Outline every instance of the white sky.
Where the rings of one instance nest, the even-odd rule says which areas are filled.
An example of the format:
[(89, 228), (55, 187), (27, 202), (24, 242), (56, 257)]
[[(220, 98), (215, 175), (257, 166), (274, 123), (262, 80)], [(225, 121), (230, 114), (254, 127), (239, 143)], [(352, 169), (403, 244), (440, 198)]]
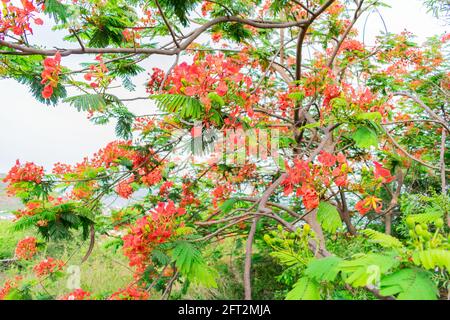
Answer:
[[(110, 142), (116, 139), (114, 132), (114, 125), (96, 126), (86, 119), (86, 115), (78, 112), (66, 104), (60, 104), (55, 107), (50, 107), (37, 102), (28, 91), (27, 87), (12, 80), (0, 80), (0, 172), (7, 172), (18, 158), (22, 161), (31, 161), (49, 168), (56, 162), (75, 163), (90, 155)], [(443, 22), (432, 17), (421, 4), (420, 0), (386, 0), (392, 8), (381, 9), (381, 13), (386, 23), (389, 32), (397, 33), (406, 29), (418, 36), (417, 41), (423, 41), (426, 37), (450, 31)], [(369, 44), (379, 32), (384, 29), (379, 15), (375, 13), (370, 16), (367, 22), (365, 40)], [(129, 105), (136, 114), (147, 114), (151, 109), (151, 103), (140, 100)], [(171, 64), (172, 58), (154, 56), (149, 62), (148, 67), (149, 72), (152, 66), (167, 68)], [(124, 94), (122, 90), (117, 94), (121, 97), (143, 95), (144, 91), (138, 89), (136, 93)], [(35, 33), (38, 37), (50, 33), (42, 27), (42, 29), (36, 28)], [(64, 58), (63, 65), (67, 65), (76, 62), (78, 58)], [(56, 37), (45, 41), (55, 46), (58, 41)], [(143, 77), (134, 83), (139, 87), (141, 84)], [(359, 24), (362, 26), (364, 20)]]

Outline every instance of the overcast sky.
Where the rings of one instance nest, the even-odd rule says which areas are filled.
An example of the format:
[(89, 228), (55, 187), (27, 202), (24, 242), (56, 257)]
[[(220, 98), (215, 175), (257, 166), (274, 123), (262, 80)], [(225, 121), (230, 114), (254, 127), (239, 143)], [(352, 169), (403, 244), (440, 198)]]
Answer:
[[(28, 91), (27, 87), (11, 80), (0, 80), (0, 172), (7, 172), (18, 158), (22, 161), (31, 161), (49, 168), (57, 161), (74, 164), (86, 156), (90, 155), (109, 142), (115, 139), (113, 125), (96, 126), (86, 119), (86, 115), (77, 111), (65, 104), (61, 104), (55, 107), (50, 107), (37, 102)], [(396, 33), (407, 30), (417, 35), (419, 43), (429, 36), (450, 31), (443, 23), (429, 15), (418, 0), (388, 0), (392, 7), (381, 10), (381, 14), (386, 24), (388, 31)], [(372, 42), (374, 38), (384, 27), (379, 14), (373, 13), (367, 21), (365, 37), (366, 43)], [(152, 65), (166, 68), (171, 64), (172, 58), (154, 56), (148, 63), (149, 70)], [(131, 109), (138, 114), (146, 114), (151, 107), (147, 101), (139, 101), (130, 104)], [(35, 29), (36, 35), (43, 34), (49, 35), (48, 30), (42, 29)], [(63, 64), (68, 65), (77, 61), (64, 58)], [(53, 45), (58, 37), (53, 37), (47, 41)], [(141, 87), (143, 81), (139, 80), (136, 84)], [(138, 95), (144, 93), (141, 89)], [(120, 97), (126, 96), (120, 92)], [(362, 20), (360, 26), (364, 25)]]

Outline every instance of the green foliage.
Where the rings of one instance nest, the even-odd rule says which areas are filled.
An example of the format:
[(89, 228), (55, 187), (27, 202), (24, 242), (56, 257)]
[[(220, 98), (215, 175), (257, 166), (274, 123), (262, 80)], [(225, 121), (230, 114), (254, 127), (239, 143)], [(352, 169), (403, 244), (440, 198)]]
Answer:
[(430, 278), (430, 273), (415, 269), (403, 269), (382, 278), (381, 283), (381, 288), (380, 293), (386, 296), (397, 295), (397, 299), (402, 300), (436, 300), (437, 296), (437, 289), (435, 283)]
[(4, 220), (0, 220), (0, 259), (9, 259), (13, 257), (15, 248), (18, 242), (19, 241), (31, 233), (28, 231), (14, 231), (14, 223), (9, 221)]
[(368, 229), (360, 231), (369, 238), (371, 242), (373, 242), (387, 248), (402, 248), (404, 247), (400, 240), (396, 238), (391, 236), (374, 230)]
[[(24, 230), (35, 226), (38, 225), (38, 229), (39, 233), (46, 239), (67, 239), (72, 237), (72, 230), (76, 230), (81, 229), (84, 238), (87, 238), (89, 226), (93, 224), (94, 215), (89, 208), (84, 207), (77, 203), (73, 202), (67, 202), (62, 204), (47, 208), (40, 209), (33, 216), (24, 216), (17, 221), (14, 226), (14, 230)], [(42, 226), (37, 224), (42, 220), (48, 222)]]
[(164, 10), (165, 14), (169, 16), (175, 15), (179, 19), (183, 26), (186, 26), (188, 23), (188, 16), (190, 11), (194, 9), (195, 5), (199, 3), (199, 0), (187, 0), (183, 1), (175, 0), (159, 0), (160, 5)]
[(450, 251), (441, 249), (429, 249), (427, 250), (414, 252), (413, 256), (413, 260), (416, 265), (422, 265), (425, 269), (429, 269), (433, 270), (437, 267), (442, 268), (446, 268), (450, 272)]
[(354, 287), (364, 287), (368, 284), (370, 279), (373, 275), (371, 272), (372, 269), (377, 268), (382, 275), (386, 273), (397, 266), (398, 266), (399, 262), (393, 255), (369, 253), (370, 254), (363, 254), (351, 260), (347, 261), (342, 261), (339, 266), (339, 268), (342, 272), (346, 283), (350, 284)]
[(308, 277), (313, 279), (319, 282), (324, 282), (322, 281), (330, 282), (334, 281), (338, 275), (340, 271), (339, 267), (342, 260), (341, 258), (335, 256), (332, 256), (321, 259), (315, 259), (310, 262), (306, 268), (305, 273)]
[(45, 13), (48, 14), (53, 17), (56, 22), (63, 22), (63, 23), (67, 22), (68, 14), (68, 6), (64, 4), (57, 0), (46, 0), (45, 3)]
[(318, 222), (322, 225), (323, 229), (329, 232), (334, 233), (338, 228), (342, 226), (342, 222), (339, 214), (336, 208), (332, 205), (327, 202), (322, 201), (319, 205), (317, 215)]
[(176, 245), (172, 252), (172, 257), (175, 264), (180, 273), (185, 276), (191, 281), (197, 282), (202, 284), (208, 287), (217, 287), (216, 276), (217, 278), (217, 272), (206, 264), (200, 252), (192, 243), (184, 241), (178, 241)]
[(42, 95), (42, 91), (44, 87), (39, 76), (31, 72), (28, 74), (21, 74), (16, 78), (19, 83), (25, 84), (28, 86), (31, 93), (36, 100), (42, 103), (49, 105), (56, 105), (59, 101), (67, 96), (67, 92), (65, 88), (59, 82), (57, 87), (53, 89), (53, 95), (48, 99), (44, 99)]
[(101, 94), (82, 94), (84, 95), (73, 96), (65, 99), (64, 102), (71, 104), (71, 106), (75, 107), (79, 111), (100, 110), (106, 108), (106, 102)]
[(371, 129), (367, 127), (361, 127), (357, 129), (357, 131), (353, 134), (352, 138), (355, 142), (357, 147), (364, 149), (364, 148), (368, 148), (372, 146), (378, 146), (378, 138), (376, 133)]
[(321, 300), (320, 287), (318, 283), (314, 280), (307, 277), (304, 277), (299, 279), (297, 283), (295, 284), (293, 289), (286, 295), (286, 300)]
[(159, 109), (172, 113), (177, 113), (181, 118), (186, 119), (200, 119), (204, 112), (204, 108), (199, 100), (191, 97), (177, 94), (163, 94), (159, 95), (155, 95), (151, 96), (151, 99), (154, 99)]
[(122, 31), (134, 23), (133, 22), (138, 18), (133, 8), (133, 7), (126, 5), (126, 2), (114, 0), (107, 2), (105, 6), (102, 6), (98, 14), (99, 15), (92, 16), (89, 20), (90, 27), (87, 34), (89, 38), (88, 46), (99, 47), (106, 47), (111, 44), (119, 46), (124, 43), (124, 37)]

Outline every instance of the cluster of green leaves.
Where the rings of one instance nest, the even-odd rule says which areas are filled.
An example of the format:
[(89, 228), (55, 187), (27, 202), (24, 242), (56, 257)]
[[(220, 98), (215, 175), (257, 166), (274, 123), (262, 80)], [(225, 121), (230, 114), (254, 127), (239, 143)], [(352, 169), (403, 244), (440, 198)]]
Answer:
[[(68, 202), (50, 207), (37, 210), (35, 215), (29, 216), (26, 215), (20, 218), (14, 225), (15, 230), (22, 230), (36, 226), (38, 226), (38, 231), (45, 239), (66, 239), (72, 236), (71, 230), (77, 230), (81, 229), (83, 237), (87, 238), (89, 231), (89, 226), (94, 223), (94, 218), (93, 209), (86, 207), (79, 203), (73, 202)], [(39, 221), (46, 221), (46, 224), (39, 224)]]
[[(438, 296), (438, 285), (442, 285), (435, 277), (436, 273), (443, 275), (444, 279), (449, 279), (450, 263), (449, 239), (445, 232), (442, 213), (434, 213), (410, 215), (406, 219), (406, 224), (410, 230), (408, 238), (403, 241), (397, 238), (374, 230), (368, 229), (361, 231), (370, 242), (382, 247), (381, 251), (375, 247), (370, 251), (357, 254), (348, 259), (332, 256), (320, 259), (312, 259), (307, 263), (302, 275), (293, 288), (287, 295), (285, 299), (321, 299), (332, 296), (334, 290), (343, 284), (356, 288), (376, 289), (381, 296), (394, 296), (398, 299), (419, 300), (435, 300)], [(434, 229), (434, 234), (429, 233), (428, 229)]]

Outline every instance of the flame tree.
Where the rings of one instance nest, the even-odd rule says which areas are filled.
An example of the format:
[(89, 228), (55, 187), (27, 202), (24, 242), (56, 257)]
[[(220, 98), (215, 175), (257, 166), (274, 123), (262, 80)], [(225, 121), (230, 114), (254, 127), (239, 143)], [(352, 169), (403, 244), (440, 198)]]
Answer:
[[(88, 260), (97, 238), (114, 234), (135, 275), (133, 282), (111, 294), (109, 299), (169, 298), (176, 282), (186, 287), (192, 283), (215, 288), (219, 275), (212, 259), (204, 254), (214, 244), (236, 239), (242, 243), (244, 299), (251, 299), (255, 264), (254, 251), (272, 256), (283, 268), (281, 279), (288, 299), (332, 299), (336, 292), (361, 290), (374, 299), (436, 299), (448, 295), (450, 257), (448, 249), (449, 203), (446, 180), (450, 171), (448, 150), (450, 75), (448, 65), (449, 34), (437, 35), (418, 45), (411, 33), (382, 33), (371, 46), (361, 42), (368, 17), (390, 1), (370, 0), (241, 0), (59, 1), (3, 0), (0, 18), (0, 75), (27, 85), (35, 99), (50, 106), (66, 102), (97, 124), (115, 122), (117, 138), (102, 149), (75, 165), (56, 163), (50, 173), (34, 162), (17, 162), (5, 178), (9, 193), (21, 199), (25, 207), (15, 212), (17, 228), (36, 228), (40, 238), (27, 238), (17, 243), (16, 258), (19, 262), (37, 260), (47, 241), (70, 238), (77, 229), (91, 243), (82, 261)], [(272, 152), (266, 157), (248, 157), (242, 162), (227, 161), (233, 153), (210, 160), (211, 149), (217, 142), (209, 133), (234, 131), (251, 132)], [(68, 264), (54, 256), (32, 263), (40, 284), (51, 281)], [(33, 291), (23, 289), (25, 280), (19, 276), (4, 283), (0, 298), (33, 299)], [(142, 195), (127, 206), (105, 215), (105, 198), (116, 195), (129, 200), (137, 193)], [(49, 48), (47, 36), (39, 33), (40, 25), (51, 27), (61, 45)], [(93, 299), (94, 294), (78, 289), (58, 299)], [(188, 145), (201, 141), (200, 161), (193, 162)], [(262, 133), (277, 131), (277, 148), (262, 141)], [(130, 106), (133, 101), (148, 107), (148, 114), (135, 114)], [(166, 70), (155, 67), (163, 55), (173, 60)], [(427, 1), (439, 13), (446, 5), (436, 1)], [(246, 141), (241, 139), (245, 154), (250, 153)], [(357, 256), (349, 248), (361, 246)], [(146, 76), (145, 84), (135, 80)]]

